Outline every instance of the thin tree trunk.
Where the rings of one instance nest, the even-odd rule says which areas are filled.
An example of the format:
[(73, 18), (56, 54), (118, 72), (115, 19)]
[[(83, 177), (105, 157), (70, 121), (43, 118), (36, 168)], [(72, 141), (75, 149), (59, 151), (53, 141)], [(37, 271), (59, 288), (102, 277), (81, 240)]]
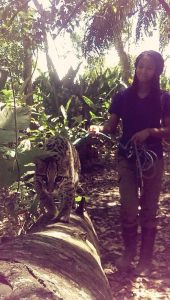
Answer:
[[(51, 58), (50, 57), (49, 52), (48, 39), (46, 30), (45, 25), (44, 25), (42, 29), (43, 33), (44, 41), (44, 45), (46, 57), (47, 65), (50, 81), (51, 87), (54, 97), (54, 98), (56, 102), (56, 109), (57, 111), (62, 103), (58, 103), (57, 91), (57, 87), (60, 86), (61, 82), (59, 78), (58, 74)], [(42, 18), (43, 16), (43, 8), (41, 4), (40, 4), (38, 0), (33, 0), (35, 7), (36, 5), (37, 10)], [(43, 22), (42, 23), (43, 25)]]
[(25, 100), (26, 104), (32, 106), (34, 102), (33, 97), (32, 80), (32, 57), (31, 42), (30, 38), (27, 36), (28, 37), (24, 37), (23, 43), (24, 49), (24, 65), (23, 78), (26, 83), (24, 90)]
[(131, 71), (130, 62), (129, 58), (127, 54), (124, 50), (123, 42), (122, 41), (121, 36), (116, 35), (114, 39), (114, 45), (119, 57), (120, 61), (120, 63), (122, 71), (122, 77), (123, 81), (127, 84), (129, 84), (129, 79), (131, 76)]
[[(32, 53), (31, 40), (28, 32), (23, 38), (24, 56), (24, 64), (23, 77), (25, 84), (26, 82), (24, 89), (25, 100), (26, 104), (32, 106), (34, 102), (33, 97), (32, 78)], [(25, 9), (27, 13), (28, 11), (28, 1), (25, 5)]]

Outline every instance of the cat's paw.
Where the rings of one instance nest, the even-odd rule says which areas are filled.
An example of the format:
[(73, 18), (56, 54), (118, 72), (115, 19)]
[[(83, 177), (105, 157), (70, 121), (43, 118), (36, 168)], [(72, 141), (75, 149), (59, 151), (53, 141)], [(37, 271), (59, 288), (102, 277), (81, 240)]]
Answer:
[(53, 216), (55, 217), (51, 218), (50, 223), (54, 223), (58, 222), (69, 223), (70, 221), (70, 217), (68, 216)]
[(67, 223), (71, 222), (70, 221), (70, 217), (68, 216), (63, 216), (60, 218), (60, 222)]

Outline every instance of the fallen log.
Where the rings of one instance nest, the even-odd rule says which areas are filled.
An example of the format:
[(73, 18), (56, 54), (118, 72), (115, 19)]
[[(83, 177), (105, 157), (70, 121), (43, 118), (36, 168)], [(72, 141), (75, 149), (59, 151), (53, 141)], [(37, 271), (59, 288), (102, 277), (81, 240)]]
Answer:
[(40, 228), (35, 226), (34, 231), (22, 236), (11, 239), (2, 240), (0, 244), (0, 299), (9, 300), (31, 299), (36, 300), (36, 299), (75, 300), (112, 300), (112, 294), (108, 282), (101, 265), (97, 237), (95, 231), (86, 211), (83, 215), (72, 214), (70, 223), (66, 224), (60, 222), (46, 225)]

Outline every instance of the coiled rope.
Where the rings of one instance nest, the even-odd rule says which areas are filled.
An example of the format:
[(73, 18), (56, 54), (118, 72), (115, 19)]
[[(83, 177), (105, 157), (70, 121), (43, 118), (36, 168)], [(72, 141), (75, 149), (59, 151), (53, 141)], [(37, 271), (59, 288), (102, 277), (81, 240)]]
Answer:
[[(140, 195), (142, 195), (143, 191), (143, 179), (146, 178), (152, 178), (155, 174), (155, 164), (158, 159), (157, 154), (153, 151), (147, 148), (148, 147), (144, 144), (137, 144), (136, 142), (132, 142), (130, 141), (125, 145), (122, 144), (116, 139), (113, 140), (111, 137), (105, 134), (100, 132), (98, 135), (103, 138), (110, 141), (113, 145), (114, 148), (118, 148), (123, 150), (124, 153), (126, 158), (130, 160), (130, 159), (134, 159), (136, 162), (136, 166), (138, 177), (138, 186), (140, 190)], [(81, 142), (82, 140), (87, 139), (92, 135), (88, 132), (86, 132), (86, 134), (81, 138), (80, 138), (74, 142), (75, 145)]]
[(151, 150), (147, 149), (147, 147), (145, 144), (139, 145), (135, 142), (133, 142), (129, 141), (125, 146), (121, 144), (121, 148), (125, 151), (127, 159), (134, 159), (136, 162), (137, 174), (138, 174), (140, 194), (142, 194), (143, 190), (143, 179), (146, 178), (152, 178), (155, 174), (155, 162), (156, 162), (158, 158), (155, 152)]

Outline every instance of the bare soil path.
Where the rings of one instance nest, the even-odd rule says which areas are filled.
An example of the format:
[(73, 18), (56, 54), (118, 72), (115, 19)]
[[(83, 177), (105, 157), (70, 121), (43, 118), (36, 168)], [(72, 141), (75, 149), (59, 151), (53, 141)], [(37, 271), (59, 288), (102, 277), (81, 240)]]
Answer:
[(150, 277), (136, 277), (131, 273), (120, 273), (115, 266), (115, 259), (121, 254), (123, 247), (121, 236), (119, 217), (119, 196), (117, 182), (116, 164), (115, 159), (106, 164), (105, 168), (103, 169), (96, 170), (90, 173), (86, 173), (83, 178), (83, 184), (87, 194), (89, 197), (88, 210), (99, 238), (101, 257), (103, 266), (113, 292), (113, 299), (118, 300), (153, 300), (162, 299), (166, 300), (170, 299), (170, 169), (169, 156), (165, 156), (165, 172), (163, 180), (162, 191), (160, 201), (158, 231), (155, 247), (153, 266), (153, 271)]

